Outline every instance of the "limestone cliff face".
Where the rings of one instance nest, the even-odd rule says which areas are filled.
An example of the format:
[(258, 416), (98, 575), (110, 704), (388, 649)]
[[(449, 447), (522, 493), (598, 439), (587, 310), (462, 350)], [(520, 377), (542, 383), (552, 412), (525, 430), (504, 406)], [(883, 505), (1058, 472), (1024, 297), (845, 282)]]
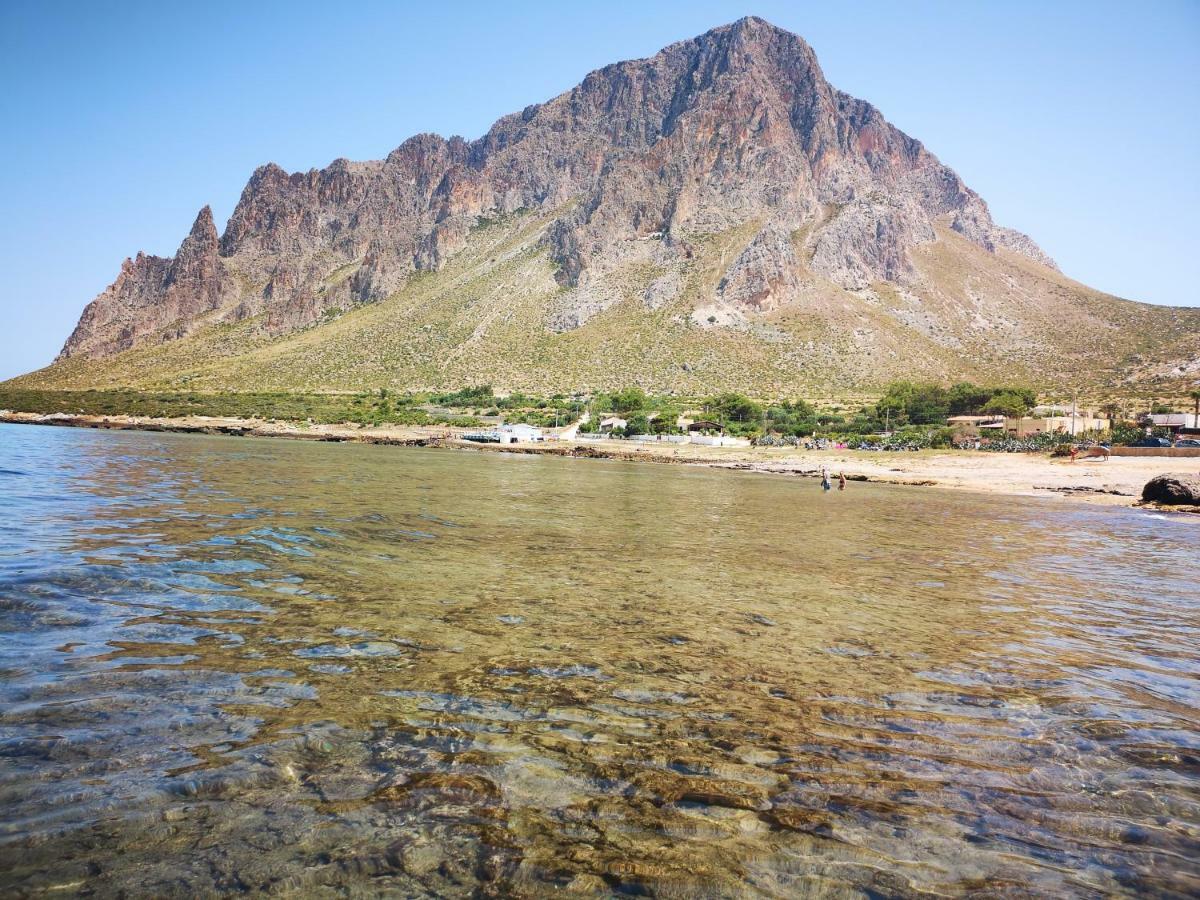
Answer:
[(198, 214), (190, 232), (173, 258), (150, 256), (140, 253), (133, 259), (125, 259), (116, 281), (85, 308), (78, 324), (60, 354), (59, 359), (75, 355), (110, 356), (139, 345), (182, 337), (204, 322), (205, 317), (236, 298), (235, 284), (219, 255), (217, 233), (210, 208), (206, 205)]
[(989, 253), (1001, 246), (1048, 266), (1054, 265), (1027, 236), (994, 225), (983, 201), (920, 144), (890, 125), (874, 107), (831, 88), (806, 42), (757, 18), (748, 18), (668, 47), (650, 59), (618, 63), (589, 74), (578, 87), (545, 103), (502, 118), (476, 142), (425, 134), (410, 138), (381, 162), (336, 161), (325, 169), (291, 174), (270, 163), (254, 172), (220, 239), (206, 207), (173, 260), (141, 255), (125, 263), (117, 280), (88, 306), (60, 355), (101, 357), (183, 336), (206, 324), (255, 318), (275, 335), (312, 325), (329, 314), (393, 294), (414, 272), (438, 270), (463, 247), (474, 226), (523, 209), (555, 211), (541, 241), (554, 258), (564, 295), (545, 327), (558, 331), (576, 328), (621, 298), (616, 272), (632, 263), (647, 263), (664, 273), (644, 291), (650, 309), (669, 301), (684, 283), (679, 273), (698, 237), (753, 223), (755, 237), (731, 263), (711, 296), (695, 298), (739, 314), (757, 314), (798, 300), (811, 277), (851, 290), (911, 278), (913, 248), (936, 239), (935, 224), (952, 229)]

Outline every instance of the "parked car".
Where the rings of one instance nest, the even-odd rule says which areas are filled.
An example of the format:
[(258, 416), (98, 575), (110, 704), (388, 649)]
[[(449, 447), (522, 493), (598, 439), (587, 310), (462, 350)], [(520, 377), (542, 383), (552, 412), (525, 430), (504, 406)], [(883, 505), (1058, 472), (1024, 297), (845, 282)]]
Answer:
[(1175, 442), (1174, 446), (1178, 448), (1200, 448), (1200, 439), (1180, 439)]
[(1169, 439), (1158, 437), (1145, 437), (1128, 445), (1135, 448), (1167, 448), (1171, 447), (1171, 443)]

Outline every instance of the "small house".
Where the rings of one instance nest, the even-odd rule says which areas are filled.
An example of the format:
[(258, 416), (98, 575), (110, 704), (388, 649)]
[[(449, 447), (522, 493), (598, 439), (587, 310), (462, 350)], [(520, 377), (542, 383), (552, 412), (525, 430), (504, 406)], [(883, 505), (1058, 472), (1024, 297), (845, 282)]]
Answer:
[(617, 416), (609, 416), (602, 419), (599, 424), (599, 429), (601, 433), (610, 433), (616, 430), (624, 430), (627, 426), (627, 420)]
[(1005, 430), (1006, 422), (1004, 415), (957, 415), (948, 417), (947, 424), (954, 430), (956, 438), (979, 438), (986, 435), (992, 435)]
[(1172, 413), (1168, 414), (1152, 414), (1145, 417), (1145, 421), (1152, 426), (1167, 429), (1173, 439), (1183, 436), (1191, 437), (1200, 431), (1200, 417), (1190, 413)]
[(1077, 435), (1087, 431), (1107, 431), (1110, 427), (1110, 420), (1088, 414), (1078, 413), (1057, 416), (1010, 418), (1006, 420), (1006, 428), (1009, 433), (1020, 438), (1041, 434)]
[(544, 440), (542, 429), (524, 423), (505, 424), (496, 429), (501, 444), (508, 444), (540, 441)]

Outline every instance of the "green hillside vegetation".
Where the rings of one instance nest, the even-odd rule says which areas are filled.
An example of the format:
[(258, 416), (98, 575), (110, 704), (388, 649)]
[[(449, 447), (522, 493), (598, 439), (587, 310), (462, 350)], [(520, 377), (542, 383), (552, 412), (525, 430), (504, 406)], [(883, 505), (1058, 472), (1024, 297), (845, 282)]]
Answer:
[[(310, 396), (334, 392), (452, 393), (466, 385), (493, 384), (499, 393), (521, 392), (542, 397), (621, 390), (631, 384), (657, 394), (696, 398), (731, 391), (757, 397), (876, 395), (895, 378), (1027, 384), (1040, 390), (1065, 391), (1067, 387), (1132, 396), (1183, 392), (1186, 379), (1163, 361), (1200, 356), (1200, 310), (1157, 308), (1107, 297), (1005, 251), (990, 255), (948, 230), (916, 252), (915, 264), (931, 285), (919, 298), (887, 283), (850, 293), (812, 275), (805, 300), (715, 326), (693, 320), (696, 307), (710, 301), (727, 266), (756, 234), (757, 222), (719, 233), (686, 235), (693, 256), (682, 266), (680, 293), (652, 310), (642, 297), (659, 270), (642, 260), (618, 266), (602, 275), (608, 303), (579, 327), (556, 332), (554, 317), (580, 299), (560, 285), (541, 236), (560, 209), (520, 213), (480, 224), (440, 270), (413, 275), (395, 295), (377, 303), (356, 307), (299, 332), (273, 337), (260, 318), (204, 327), (189, 336), (98, 360), (75, 357), (6, 383), (9, 388), (52, 390), (141, 390), (157, 394), (255, 392)], [(984, 293), (1030, 299), (1049, 289), (1062, 301), (1049, 310), (1031, 301), (1021, 311), (1023, 333), (997, 321), (973, 323), (974, 298)], [(342, 279), (350, 274), (343, 265), (328, 277)]]
[(226, 417), (326, 424), (345, 423), (365, 425), (428, 425), (439, 424), (474, 425), (479, 420), (463, 415), (438, 416), (416, 407), (417, 398), (391, 394), (386, 388), (373, 393), (341, 394), (297, 394), (252, 392), (211, 394), (176, 392), (145, 392), (125, 390), (50, 391), (0, 387), (0, 409), (47, 414), (57, 413), (104, 416), (184, 417), (193, 416)]
[[(680, 433), (679, 417), (715, 422), (721, 432), (766, 443), (821, 439), (868, 445), (916, 447), (949, 447), (956, 434), (946, 423), (949, 416), (968, 414), (1026, 415), (1038, 400), (1032, 388), (1019, 385), (982, 386), (967, 382), (944, 385), (903, 380), (888, 383), (879, 399), (844, 403), (796, 398), (761, 400), (736, 392), (691, 397), (650, 393), (637, 386), (593, 394), (541, 396), (517, 392), (499, 396), (490, 385), (476, 385), (452, 391), (400, 393), (386, 389), (344, 394), (265, 392), (202, 393), (119, 390), (51, 391), (0, 386), (0, 408), (21, 412), (160, 417), (210, 416), (322, 424), (478, 426), (499, 420), (548, 428), (571, 424), (587, 412), (590, 418), (581, 431), (595, 433), (603, 416), (616, 415), (626, 419), (626, 426), (613, 432), (614, 437)], [(1119, 443), (1143, 436), (1144, 426), (1115, 418), (1111, 438)], [(1044, 434), (1039, 440), (1047, 449), (1069, 438)], [(1107, 414), (1117, 416), (1117, 404), (1107, 404)], [(1157, 404), (1154, 408), (1173, 412), (1176, 406)]]
[(1037, 404), (1037, 392), (1028, 387), (1010, 386), (985, 387), (966, 382), (958, 382), (948, 389), (936, 383), (903, 381), (890, 383), (875, 407), (879, 414), (887, 414), (887, 420), (897, 425), (944, 423), (949, 416), (973, 414), (987, 414), (1022, 417)]

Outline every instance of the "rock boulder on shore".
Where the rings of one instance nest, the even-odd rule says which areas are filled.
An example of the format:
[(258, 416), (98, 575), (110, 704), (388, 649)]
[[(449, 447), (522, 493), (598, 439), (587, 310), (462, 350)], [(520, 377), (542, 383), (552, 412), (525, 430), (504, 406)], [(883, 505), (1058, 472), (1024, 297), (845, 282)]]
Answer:
[(1200, 477), (1180, 475), (1164, 474), (1153, 478), (1143, 487), (1142, 498), (1143, 502), (1154, 502), (1166, 505), (1189, 505), (1200, 506)]

